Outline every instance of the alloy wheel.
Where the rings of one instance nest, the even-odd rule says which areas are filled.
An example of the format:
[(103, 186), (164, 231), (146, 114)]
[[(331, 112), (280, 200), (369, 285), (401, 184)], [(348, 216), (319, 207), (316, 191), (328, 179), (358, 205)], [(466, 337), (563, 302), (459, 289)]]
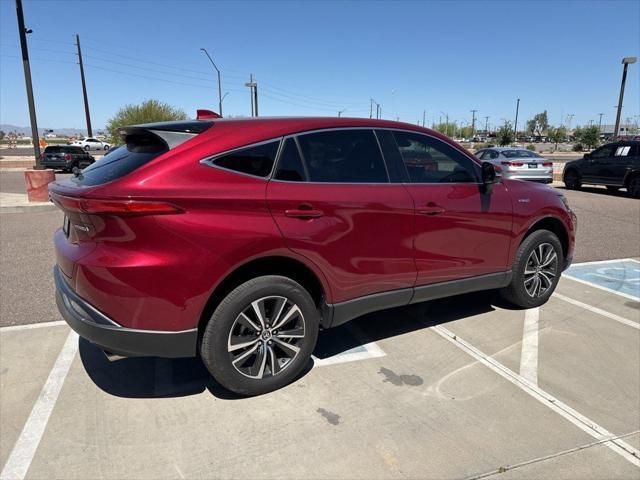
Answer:
[(304, 317), (299, 306), (287, 298), (280, 296), (267, 296), (254, 301), (237, 316), (230, 330), (227, 345), (232, 365), (238, 372), (247, 377), (257, 379), (262, 379), (278, 375), (294, 361), (300, 351), (300, 344), (305, 336), (305, 324)]
[(524, 276), (524, 287), (530, 297), (534, 298), (539, 297), (545, 294), (552, 286), (558, 271), (558, 256), (553, 246), (549, 243), (542, 243), (535, 248), (530, 254), (525, 267)]

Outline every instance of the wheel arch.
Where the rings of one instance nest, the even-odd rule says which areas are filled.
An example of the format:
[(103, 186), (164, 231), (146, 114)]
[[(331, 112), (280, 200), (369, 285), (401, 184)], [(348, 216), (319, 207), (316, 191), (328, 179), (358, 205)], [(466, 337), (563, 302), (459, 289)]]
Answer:
[(558, 238), (562, 246), (563, 256), (566, 260), (568, 253), (570, 244), (569, 243), (569, 234), (562, 220), (553, 216), (548, 216), (540, 219), (533, 223), (522, 237), (518, 245), (518, 248), (524, 240), (534, 232), (540, 230), (547, 230), (553, 232)]
[(269, 256), (256, 258), (238, 266), (227, 274), (216, 286), (210, 296), (204, 308), (198, 323), (198, 335), (200, 339), (201, 334), (219, 302), (235, 288), (241, 284), (253, 278), (266, 275), (280, 275), (290, 278), (300, 284), (308, 291), (319, 310), (323, 310), (328, 288), (316, 272), (302, 261), (294, 258), (282, 255), (271, 255)]
[(628, 189), (628, 186), (631, 180), (636, 177), (640, 176), (640, 170), (635, 169), (626, 173), (623, 182), (623, 186)]

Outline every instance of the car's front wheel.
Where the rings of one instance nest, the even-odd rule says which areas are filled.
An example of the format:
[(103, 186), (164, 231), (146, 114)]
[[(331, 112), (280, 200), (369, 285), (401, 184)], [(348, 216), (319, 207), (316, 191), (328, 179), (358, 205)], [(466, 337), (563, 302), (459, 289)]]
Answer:
[(214, 378), (225, 388), (242, 395), (257, 395), (269, 392), (285, 386), (296, 378), (307, 364), (315, 346), (318, 333), (320, 316), (317, 307), (308, 292), (298, 283), (286, 277), (278, 276), (264, 276), (247, 281), (233, 290), (219, 303), (203, 332), (200, 349), (201, 357), (205, 365)]
[(629, 180), (627, 186), (627, 190), (630, 195), (634, 198), (640, 198), (640, 175), (636, 175)]
[(552, 294), (556, 287), (559, 280), (564, 262), (562, 246), (557, 236), (549, 230), (537, 230), (530, 234), (518, 248), (512, 268), (512, 278), (511, 283), (500, 291), (502, 297), (510, 303), (523, 308), (533, 308), (544, 304)]
[(104, 152), (105, 151), (109, 150), (110, 146), (108, 145), (104, 145), (103, 150), (104, 148)]
[(85, 145), (84, 148), (85, 151), (88, 152), (90, 151), (90, 147), (89, 145)]

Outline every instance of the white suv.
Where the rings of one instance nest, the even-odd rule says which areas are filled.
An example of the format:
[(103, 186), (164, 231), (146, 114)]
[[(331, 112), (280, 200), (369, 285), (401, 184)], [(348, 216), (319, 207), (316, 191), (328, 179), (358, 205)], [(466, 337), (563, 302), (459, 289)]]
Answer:
[(95, 138), (90, 137), (86, 137), (82, 139), (74, 142), (71, 145), (83, 147), (85, 151), (96, 150), (108, 150), (110, 147), (110, 145)]

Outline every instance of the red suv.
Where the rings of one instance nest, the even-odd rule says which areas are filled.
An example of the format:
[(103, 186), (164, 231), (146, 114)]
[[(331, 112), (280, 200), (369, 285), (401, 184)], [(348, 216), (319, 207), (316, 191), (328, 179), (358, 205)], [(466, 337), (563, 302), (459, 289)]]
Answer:
[(463, 148), (436, 132), (413, 125), (380, 120), (337, 118), (275, 118), (226, 120), (202, 116), (198, 120), (137, 125), (119, 131), (125, 143), (72, 178), (50, 184), (51, 199), (66, 213), (63, 227), (54, 236), (58, 262), (54, 270), (58, 307), (69, 325), (84, 338), (115, 355), (179, 357), (199, 355), (217, 381), (230, 390), (247, 395), (269, 392), (293, 380), (309, 360), (320, 328), (334, 327), (368, 312), (484, 289), (499, 289), (507, 300), (525, 309), (546, 303), (572, 257), (576, 220), (561, 193), (547, 186), (514, 180), (501, 180), (490, 163), (482, 163)]

